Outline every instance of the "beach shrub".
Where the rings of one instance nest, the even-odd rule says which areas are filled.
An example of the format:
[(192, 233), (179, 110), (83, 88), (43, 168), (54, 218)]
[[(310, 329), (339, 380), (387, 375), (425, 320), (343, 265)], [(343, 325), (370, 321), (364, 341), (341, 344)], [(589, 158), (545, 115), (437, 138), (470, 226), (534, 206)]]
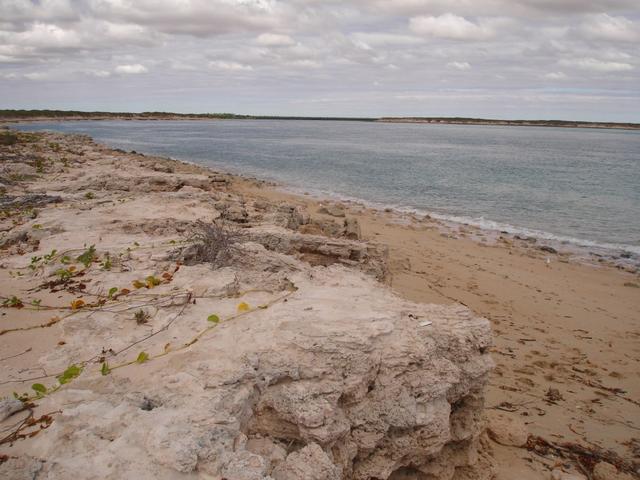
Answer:
[(9, 146), (13, 145), (17, 143), (18, 143), (18, 136), (14, 133), (10, 131), (3, 131), (5, 132), (0, 132), (0, 145)]
[(191, 245), (180, 252), (183, 260), (193, 263), (209, 263), (216, 268), (226, 266), (231, 263), (235, 253), (237, 253), (237, 246), (240, 239), (240, 235), (238, 231), (223, 227), (215, 222), (207, 223), (200, 220), (195, 223), (195, 225), (189, 239)]

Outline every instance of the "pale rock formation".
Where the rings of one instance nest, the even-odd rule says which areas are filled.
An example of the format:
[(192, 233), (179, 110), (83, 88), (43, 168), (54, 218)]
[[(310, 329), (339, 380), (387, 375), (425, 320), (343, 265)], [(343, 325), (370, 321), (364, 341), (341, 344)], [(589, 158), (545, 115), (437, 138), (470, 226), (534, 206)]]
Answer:
[[(465, 308), (416, 304), (397, 298), (370, 277), (342, 267), (312, 268), (299, 264), (290, 279), (299, 288), (287, 301), (219, 325), (210, 335), (186, 349), (149, 364), (137, 365), (129, 375), (115, 373), (105, 377), (90, 371), (44, 401), (47, 409), (63, 408), (50, 428), (33, 439), (24, 453), (44, 461), (39, 478), (174, 479), (197, 472), (223, 479), (389, 479), (404, 471), (444, 480), (458, 478), (477, 464), (476, 448), (482, 428), (482, 392), (492, 365), (488, 352), (491, 341), (489, 324)], [(65, 327), (65, 349), (55, 355), (76, 358), (106, 345), (122, 346), (118, 339), (134, 340), (136, 334), (113, 330), (103, 319), (79, 318)], [(228, 268), (217, 273), (196, 267), (184, 267), (176, 274), (173, 287), (190, 285), (200, 293), (223, 291), (236, 281)], [(160, 345), (170, 339), (178, 346), (213, 307), (202, 300), (184, 311), (180, 329), (160, 336), (153, 343)], [(217, 302), (217, 311), (227, 311), (234, 299)], [(3, 464), (0, 473), (8, 475), (10, 465)], [(424, 319), (433, 322), (428, 326), (419, 326)]]
[(249, 239), (263, 245), (269, 250), (291, 255), (296, 255), (313, 265), (321, 265), (326, 266), (338, 263), (351, 266), (355, 266), (372, 275), (379, 280), (385, 280), (388, 275), (386, 264), (388, 253), (387, 247), (380, 245), (336, 238), (327, 238), (323, 236), (297, 233), (292, 233), (284, 229), (272, 226), (260, 226), (249, 230), (246, 234)]
[(500, 444), (507, 446), (513, 446), (520, 447), (526, 444), (528, 437), (528, 431), (523, 421), (517, 415), (495, 410), (488, 410), (486, 416), (488, 421), (487, 430), (491, 439)]
[(318, 213), (329, 215), (335, 217), (345, 217), (346, 215), (345, 211), (343, 207), (338, 205), (326, 205), (318, 208)]

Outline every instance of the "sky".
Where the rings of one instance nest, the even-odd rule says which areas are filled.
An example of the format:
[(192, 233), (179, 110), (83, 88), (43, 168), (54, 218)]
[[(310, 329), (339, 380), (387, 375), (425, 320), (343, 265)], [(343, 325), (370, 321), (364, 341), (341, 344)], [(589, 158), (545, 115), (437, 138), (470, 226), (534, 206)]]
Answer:
[(379, 116), (455, 116), (515, 119), (551, 119), (640, 122), (640, 0), (0, 0), (0, 108), (39, 108), (114, 111), (228, 112), (260, 115)]

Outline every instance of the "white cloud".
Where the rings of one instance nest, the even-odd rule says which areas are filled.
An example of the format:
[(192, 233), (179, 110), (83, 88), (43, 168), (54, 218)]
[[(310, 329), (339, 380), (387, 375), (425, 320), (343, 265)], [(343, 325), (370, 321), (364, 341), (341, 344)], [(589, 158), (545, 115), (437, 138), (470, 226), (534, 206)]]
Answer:
[(147, 73), (149, 69), (141, 64), (137, 63), (135, 64), (118, 65), (115, 69), (115, 73), (120, 74), (127, 75), (134, 74), (132, 75)]
[(220, 70), (235, 71), (250, 71), (254, 69), (251, 65), (247, 65), (232, 61), (209, 61), (209, 66), (214, 69)]
[(467, 62), (463, 62), (453, 61), (455, 62), (451, 62), (447, 63), (447, 67), (463, 71), (471, 69), (471, 65)]
[(560, 71), (556, 72), (550, 72), (543, 75), (543, 78), (550, 80), (563, 80), (567, 78), (566, 74)]
[(31, 25), (29, 29), (16, 35), (14, 41), (16, 45), (38, 47), (44, 49), (54, 49), (77, 48), (82, 45), (82, 40), (80, 35), (75, 30), (65, 29), (54, 24), (36, 22)]
[(422, 38), (410, 35), (392, 33), (370, 32), (356, 32), (351, 35), (354, 41), (359, 42), (368, 46), (404, 46), (417, 45), (425, 42)]
[(50, 75), (46, 73), (40, 72), (30, 72), (32, 73), (27, 73), (23, 75), (23, 77), (29, 80), (37, 81), (42, 80), (49, 78), (50, 78)]
[(420, 16), (411, 18), (409, 25), (411, 30), (417, 34), (426, 35), (438, 38), (461, 40), (483, 40), (491, 38), (495, 34), (491, 28), (479, 25), (468, 20), (463, 17), (449, 13), (438, 16)]
[(321, 67), (321, 63), (317, 61), (308, 59), (302, 59), (298, 60), (295, 60), (291, 62), (289, 62), (289, 65), (297, 67), (308, 68), (319, 68)]
[(99, 78), (105, 78), (111, 76), (111, 72), (110, 72), (106, 70), (89, 70), (85, 72), (88, 75)]
[(257, 44), (262, 46), (275, 47), (290, 46), (295, 44), (294, 40), (290, 36), (286, 35), (269, 33), (265, 33), (258, 36), (256, 40)]
[(579, 58), (581, 59), (561, 60), (559, 63), (564, 66), (574, 67), (579, 69), (605, 73), (612, 72), (619, 72), (630, 71), (634, 69), (632, 64), (620, 62), (604, 61), (593, 58)]
[(611, 16), (603, 12), (602, 14), (590, 16), (587, 21), (582, 24), (581, 28), (581, 32), (590, 38), (599, 39), (617, 42), (635, 42), (640, 41), (640, 27), (635, 23), (624, 17), (617, 17)]

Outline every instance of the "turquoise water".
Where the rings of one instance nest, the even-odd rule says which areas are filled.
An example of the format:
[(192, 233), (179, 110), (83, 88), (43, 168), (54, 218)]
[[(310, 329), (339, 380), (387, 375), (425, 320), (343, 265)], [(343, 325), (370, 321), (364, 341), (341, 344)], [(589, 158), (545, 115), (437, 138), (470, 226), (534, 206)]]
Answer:
[(253, 120), (229, 121), (95, 121), (26, 124), (18, 127), (27, 130), (52, 130), (87, 134), (113, 147), (172, 157), (280, 182), (292, 188), (318, 194), (363, 200), (372, 204), (426, 213), (487, 228), (525, 234), (596, 249), (624, 250), (640, 255), (640, 131), (524, 127), (396, 124), (357, 122)]

